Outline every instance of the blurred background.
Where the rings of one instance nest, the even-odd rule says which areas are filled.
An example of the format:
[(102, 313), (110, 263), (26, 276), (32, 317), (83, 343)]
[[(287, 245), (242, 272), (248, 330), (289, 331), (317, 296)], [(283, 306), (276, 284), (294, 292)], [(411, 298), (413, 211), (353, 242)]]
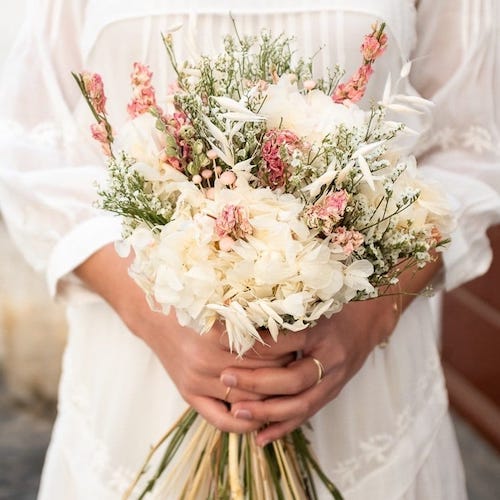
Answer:
[[(0, 216), (0, 500), (31, 500), (35, 498), (44, 455), (48, 444), (57, 401), (57, 386), (66, 333), (66, 327), (63, 310), (48, 299), (43, 277), (37, 275), (27, 267), (9, 240)], [(498, 287), (500, 280), (500, 228), (496, 227), (490, 233), (496, 256), (492, 269), (487, 275), (447, 295), (443, 305), (443, 360), (457, 432), (465, 464), (470, 500), (499, 500), (500, 496), (500, 294)], [(22, 23), (26, 0), (2, 0), (2, 15), (0, 19), (0, 71), (9, 70), (5, 66), (5, 58)]]

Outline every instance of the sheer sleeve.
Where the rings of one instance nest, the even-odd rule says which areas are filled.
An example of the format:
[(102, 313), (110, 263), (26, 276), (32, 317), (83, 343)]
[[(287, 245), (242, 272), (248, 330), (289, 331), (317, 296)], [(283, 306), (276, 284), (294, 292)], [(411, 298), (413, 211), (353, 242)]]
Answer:
[(80, 128), (74, 116), (77, 103), (81, 101), (78, 90), (70, 74), (71, 70), (80, 70), (82, 65), (79, 46), (85, 6), (83, 0), (33, 0), (27, 10), (29, 16), (6, 64), (0, 95), (2, 106), (0, 142), (0, 206), (10, 234), (30, 264), (36, 269), (46, 273), (52, 294), (74, 295), (87, 300), (91, 295), (71, 271), (100, 247), (119, 237), (119, 224), (116, 218), (108, 216), (93, 206), (96, 195), (96, 183), (103, 175), (102, 159), (90, 140), (88, 130)]
[(432, 125), (427, 131), (420, 147), (421, 156), (420, 163), (430, 176), (436, 178), (446, 189), (456, 206), (458, 225), (451, 244), (444, 254), (446, 288), (450, 289), (487, 271), (493, 255), (485, 232), (489, 226), (500, 222), (500, 38), (499, 29), (500, 9), (497, 0), (419, 0), (418, 5), (418, 44), (413, 58), (412, 83), (421, 94), (435, 102)]

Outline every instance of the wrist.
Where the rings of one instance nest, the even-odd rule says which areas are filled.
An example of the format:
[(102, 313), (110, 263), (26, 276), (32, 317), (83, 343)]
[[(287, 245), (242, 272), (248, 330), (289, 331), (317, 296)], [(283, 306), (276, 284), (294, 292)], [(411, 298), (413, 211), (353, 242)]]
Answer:
[(151, 317), (154, 313), (150, 309), (144, 293), (130, 276), (128, 270), (132, 257), (125, 259), (119, 256), (114, 249), (114, 245), (110, 244), (102, 248), (93, 254), (75, 270), (75, 274), (108, 303), (120, 317), (128, 328), (136, 335), (142, 338), (150, 328), (146, 326), (151, 323)]

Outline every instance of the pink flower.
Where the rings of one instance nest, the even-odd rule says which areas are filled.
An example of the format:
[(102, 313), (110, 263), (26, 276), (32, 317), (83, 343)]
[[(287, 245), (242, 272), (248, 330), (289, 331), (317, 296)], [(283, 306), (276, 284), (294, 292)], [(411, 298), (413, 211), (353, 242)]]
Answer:
[(152, 108), (157, 109), (161, 114), (161, 109), (157, 106), (154, 87), (151, 84), (153, 74), (146, 65), (136, 62), (133, 67), (133, 71), (131, 75), (131, 81), (133, 92), (133, 97), (127, 108), (129, 115), (134, 118), (149, 111)]
[(435, 246), (439, 244), (443, 239), (443, 237), (438, 227), (437, 226), (433, 226), (430, 233), (429, 237), (427, 239), (428, 243), (432, 246)]
[(106, 95), (105, 97), (103, 82), (101, 77), (98, 73), (83, 72), (81, 76), (85, 91), (91, 103), (95, 110), (99, 114), (105, 114)]
[(292, 132), (288, 130), (282, 130), (274, 129), (267, 132), (264, 138), (262, 149), (262, 157), (265, 163), (265, 169), (264, 176), (268, 179), (268, 183), (271, 188), (281, 187), (285, 184), (288, 173), (287, 169), (288, 165), (282, 156), (288, 156), (299, 146), (300, 142), (299, 138)]
[(111, 156), (112, 154), (110, 145), (109, 140), (108, 131), (106, 127), (106, 123), (102, 120), (101, 122), (92, 124), (90, 128), (91, 129), (92, 137), (100, 143), (103, 153), (107, 156)]
[(335, 103), (343, 103), (344, 101), (357, 102), (364, 96), (368, 82), (373, 72), (372, 64), (365, 64), (359, 68), (347, 83), (338, 85), (332, 97)]
[(133, 87), (150, 86), (151, 84), (153, 73), (149, 70), (149, 66), (138, 62), (133, 63), (133, 71), (131, 75), (131, 79)]
[(373, 72), (373, 64), (376, 59), (383, 54), (387, 46), (388, 37), (384, 32), (385, 23), (379, 27), (376, 23), (372, 28), (372, 33), (365, 36), (361, 49), (363, 56), (363, 64), (350, 79), (348, 82), (338, 85), (332, 96), (333, 101), (337, 103), (342, 103), (349, 101), (354, 103), (359, 101), (365, 94), (368, 82)]
[(335, 226), (339, 223), (344, 215), (348, 202), (349, 194), (344, 190), (342, 190), (326, 196), (321, 202), (307, 208), (305, 213), (307, 224), (312, 228), (319, 228), (325, 235), (329, 235), (335, 230)]
[(348, 194), (345, 190), (341, 190), (325, 197), (324, 204), (324, 208), (329, 217), (334, 217), (340, 219), (344, 214), (345, 210), (347, 206), (348, 198)]
[(332, 232), (331, 242), (333, 245), (341, 247), (343, 252), (348, 256), (361, 247), (364, 241), (364, 236), (360, 232), (353, 230), (348, 230), (344, 227), (338, 227), (333, 234)]
[(178, 149), (178, 154), (174, 156), (167, 154), (165, 149), (160, 158), (160, 160), (179, 171), (184, 172), (187, 165), (192, 159), (192, 148), (188, 140), (182, 135), (183, 128), (190, 125), (187, 115), (183, 112), (175, 112), (174, 114), (163, 118), (163, 121), (170, 136), (174, 138), (176, 144)]
[(387, 46), (387, 34), (381, 34), (379, 38), (376, 33), (374, 33), (365, 36), (364, 41), (361, 47), (361, 51), (366, 62), (372, 62), (383, 54)]
[(226, 205), (223, 210), (220, 216), (216, 219), (215, 230), (219, 240), (221, 240), (228, 236), (232, 236), (234, 239), (243, 238), (247, 235), (252, 234), (253, 230), (247, 217), (243, 207), (236, 205)]

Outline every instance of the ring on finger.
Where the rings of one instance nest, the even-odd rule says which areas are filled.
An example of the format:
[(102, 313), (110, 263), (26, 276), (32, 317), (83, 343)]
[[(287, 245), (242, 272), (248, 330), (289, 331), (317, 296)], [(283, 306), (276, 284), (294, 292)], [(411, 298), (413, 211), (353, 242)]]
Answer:
[(318, 376), (317, 380), (316, 385), (320, 383), (324, 377), (325, 373), (325, 370), (323, 364), (317, 359), (311, 356), (311, 358), (314, 362), (317, 368), (318, 372)]

